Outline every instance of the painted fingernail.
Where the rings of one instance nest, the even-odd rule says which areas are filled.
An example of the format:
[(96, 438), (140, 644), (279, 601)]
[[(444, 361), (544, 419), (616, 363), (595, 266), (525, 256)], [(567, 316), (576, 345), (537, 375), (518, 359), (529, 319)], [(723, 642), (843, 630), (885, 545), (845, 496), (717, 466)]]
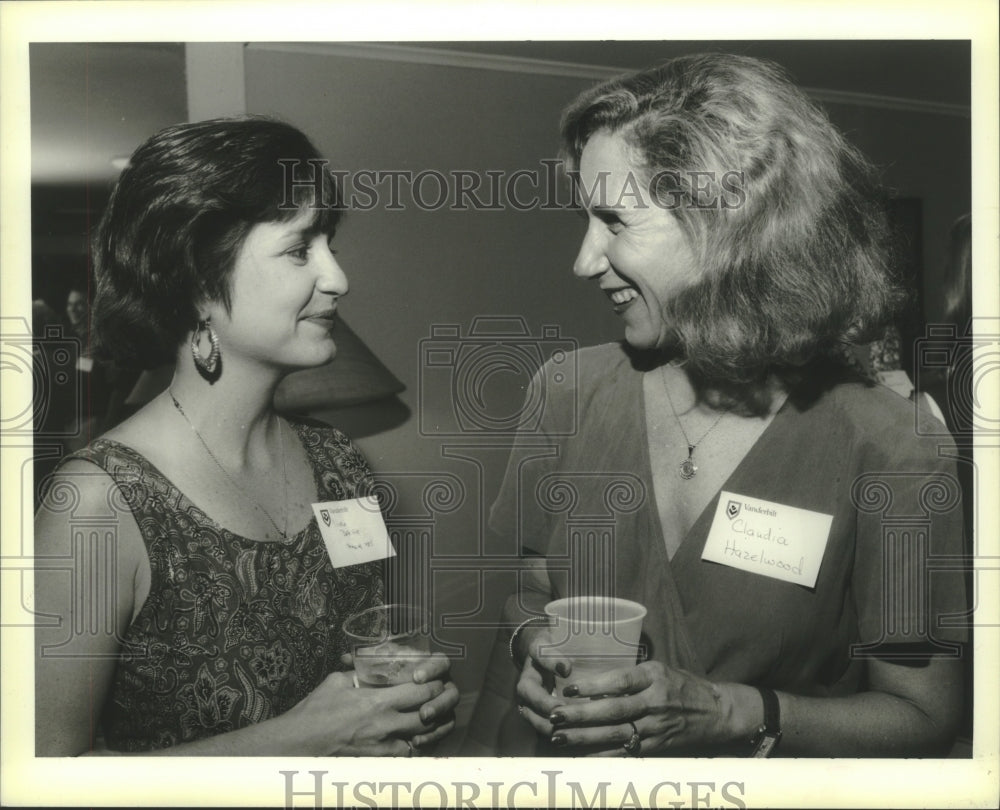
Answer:
[(579, 693), (579, 687), (576, 685), (567, 685), (563, 690), (563, 695), (567, 697), (576, 697)]
[(567, 677), (570, 671), (568, 665), (565, 663), (561, 662), (556, 665), (556, 672), (562, 677)]
[(550, 741), (553, 745), (557, 746), (561, 746), (566, 745), (567, 741), (566, 736), (560, 733), (557, 733), (552, 736)]
[(552, 712), (549, 717), (550, 722), (555, 725), (562, 724), (566, 722), (566, 718), (564, 714), (557, 709)]

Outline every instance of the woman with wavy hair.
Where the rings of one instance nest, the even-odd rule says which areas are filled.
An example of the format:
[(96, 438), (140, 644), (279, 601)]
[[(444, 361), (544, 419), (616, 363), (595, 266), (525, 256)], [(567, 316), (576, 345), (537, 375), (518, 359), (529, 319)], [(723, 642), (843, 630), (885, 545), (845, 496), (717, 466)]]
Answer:
[(260, 116), (174, 125), (138, 147), (119, 179), (98, 229), (94, 250), (97, 286), (93, 327), (99, 354), (127, 367), (154, 368), (172, 360), (177, 367), (169, 388), (128, 419), (65, 460), (36, 516), (35, 545), (37, 558), (73, 562), (73, 577), (38, 571), (34, 610), (59, 620), (39, 627), (36, 669), (36, 749), (39, 756), (101, 753), (200, 755), (406, 755), (450, 732), (458, 690), (445, 680), (449, 661), (439, 653), (418, 664), (412, 682), (380, 689), (355, 689), (343, 621), (350, 615), (383, 602), (380, 562), (333, 559), (310, 506), (370, 496), (374, 480), (365, 459), (342, 432), (312, 420), (279, 416), (272, 407), (275, 389), (286, 374), (330, 362), (336, 349), (330, 331), (348, 284), (331, 244), (341, 213), (335, 180), (307, 136), (288, 124)]
[[(495, 530), (515, 535), (537, 565), (506, 609), (521, 718), (536, 733), (534, 750), (556, 755), (905, 756), (945, 752), (954, 735), (962, 698), (958, 656), (964, 633), (937, 620), (966, 606), (960, 575), (926, 573), (929, 557), (961, 552), (961, 510), (952, 466), (922, 434), (911, 402), (833, 362), (840, 346), (866, 342), (879, 334), (900, 301), (879, 189), (873, 169), (776, 65), (749, 57), (710, 54), (676, 58), (659, 67), (611, 80), (577, 97), (562, 116), (563, 144), (587, 224), (573, 271), (599, 288), (624, 323), (624, 343), (583, 349), (576, 354), (578, 386), (571, 397), (554, 392), (545, 414), (580, 413), (576, 432), (550, 433), (553, 451), (510, 467), (491, 515)], [(621, 597), (646, 606), (640, 663), (599, 674), (574, 672), (542, 610), (551, 598), (597, 594)], [(617, 480), (631, 492), (610, 497)], [(589, 533), (582, 513), (598, 517)]]

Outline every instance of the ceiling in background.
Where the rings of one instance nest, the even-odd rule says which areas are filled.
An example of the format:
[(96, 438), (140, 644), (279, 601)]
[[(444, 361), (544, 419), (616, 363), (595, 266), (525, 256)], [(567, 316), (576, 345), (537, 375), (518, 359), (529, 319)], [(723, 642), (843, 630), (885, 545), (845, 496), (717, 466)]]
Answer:
[(32, 183), (56, 184), (114, 180), (119, 170), (110, 162), (117, 157), (127, 157), (146, 138), (167, 125), (187, 119), (184, 44), (173, 43), (32, 43), (29, 50)]
[(661, 41), (569, 41), (397, 43), (405, 45), (478, 52), (492, 55), (551, 60), (584, 65), (641, 69), (675, 56), (706, 51), (738, 53), (772, 59), (785, 67), (797, 83), (807, 87), (969, 106), (971, 97), (970, 42), (958, 40), (713, 40)]

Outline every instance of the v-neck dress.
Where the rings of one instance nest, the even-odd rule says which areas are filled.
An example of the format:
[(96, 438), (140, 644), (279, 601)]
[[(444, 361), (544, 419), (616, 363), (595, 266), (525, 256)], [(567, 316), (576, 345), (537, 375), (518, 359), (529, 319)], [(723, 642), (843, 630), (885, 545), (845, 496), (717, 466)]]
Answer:
[(517, 539), (522, 549), (546, 555), (553, 596), (602, 593), (638, 601), (647, 607), (642, 636), (650, 658), (719, 681), (731, 681), (815, 696), (847, 695), (864, 689), (864, 661), (868, 655), (958, 654), (956, 644), (964, 640), (966, 601), (958, 558), (962, 551), (961, 495), (955, 475), (954, 448), (916, 414), (911, 403), (890, 390), (867, 384), (844, 369), (826, 368), (798, 386), (720, 490), (833, 516), (815, 588), (701, 559), (720, 497), (717, 492), (669, 560), (653, 489), (642, 384), (643, 359), (619, 343), (575, 352), (576, 388), (547, 388), (540, 430), (521, 435), (491, 514), (491, 527), (502, 536)]
[[(150, 593), (125, 632), (108, 699), (99, 717), (108, 749), (135, 752), (164, 748), (230, 731), (282, 714), (310, 693), (330, 672), (344, 669), (339, 656), (349, 651), (341, 626), (347, 615), (383, 602), (382, 570), (377, 562), (334, 569), (314, 517), (302, 531), (280, 542), (257, 541), (236, 534), (218, 525), (139, 452), (114, 441), (100, 439), (69, 457), (91, 461), (109, 474), (140, 529), (151, 567)], [(344, 500), (371, 493), (373, 477), (364, 458), (343, 434), (332, 428), (293, 420), (292, 425), (308, 454), (320, 500)]]

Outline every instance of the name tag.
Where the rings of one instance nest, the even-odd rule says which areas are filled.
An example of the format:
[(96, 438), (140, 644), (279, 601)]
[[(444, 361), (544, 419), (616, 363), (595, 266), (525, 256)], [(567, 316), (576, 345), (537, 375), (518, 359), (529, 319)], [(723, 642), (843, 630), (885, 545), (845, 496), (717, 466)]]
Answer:
[(92, 358), (84, 356), (79, 356), (75, 365), (77, 369), (85, 373), (93, 372), (94, 362)]
[(395, 556), (377, 500), (374, 495), (350, 500), (313, 503), (312, 507), (330, 558), (335, 568), (364, 563)]
[(723, 491), (721, 495), (701, 559), (812, 588), (815, 584), (828, 539), (833, 516)]

